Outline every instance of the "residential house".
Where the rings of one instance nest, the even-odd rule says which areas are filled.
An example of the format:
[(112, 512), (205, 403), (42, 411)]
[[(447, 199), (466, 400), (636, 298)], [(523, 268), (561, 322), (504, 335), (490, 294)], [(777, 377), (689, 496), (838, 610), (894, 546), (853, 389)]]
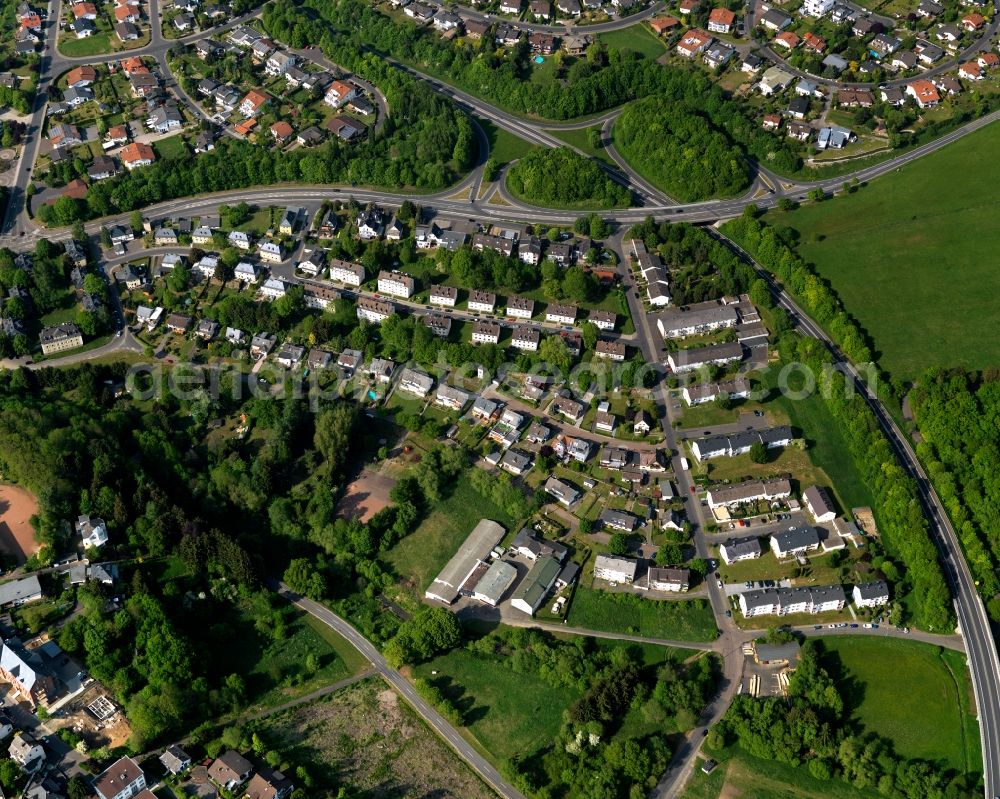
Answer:
[(676, 45), (676, 51), (681, 55), (688, 58), (693, 58), (703, 52), (713, 40), (709, 34), (702, 30), (696, 28), (692, 28), (683, 35)]
[(816, 528), (807, 525), (790, 527), (787, 531), (773, 534), (770, 539), (771, 550), (777, 558), (783, 558), (797, 556), (818, 549), (820, 545), (820, 540)]
[(214, 761), (208, 769), (208, 774), (212, 781), (229, 791), (233, 791), (238, 786), (244, 783), (249, 779), (253, 769), (252, 763), (233, 750), (229, 750)]
[(251, 357), (257, 360), (267, 356), (271, 351), (277, 342), (277, 337), (273, 334), (265, 333), (256, 334), (252, 337), (250, 351)]
[(356, 311), (358, 318), (376, 324), (380, 323), (393, 314), (394, 310), (392, 304), (387, 302), (382, 302), (373, 298), (367, 297), (359, 297), (356, 304)]
[(601, 554), (595, 558), (594, 574), (595, 578), (618, 584), (630, 584), (634, 582), (638, 564), (638, 560)]
[(45, 750), (39, 741), (28, 731), (18, 731), (9, 744), (8, 751), (11, 758), (20, 768), (23, 773), (32, 774), (39, 770), (45, 763), (46, 755)]
[(161, 763), (169, 774), (176, 776), (181, 774), (191, 767), (192, 763), (191, 757), (177, 744), (173, 744), (166, 748), (159, 758)]
[(156, 159), (155, 153), (152, 147), (144, 143), (138, 142), (131, 142), (120, 150), (119, 156), (125, 168), (130, 171), (136, 168), (150, 165), (154, 163)]
[(494, 293), (475, 289), (470, 290), (467, 304), (468, 310), (473, 311), (487, 313), (494, 313), (496, 302), (496, 296)]
[(708, 31), (717, 33), (728, 34), (732, 31), (736, 18), (736, 13), (727, 8), (717, 7), (710, 12), (708, 19)]
[(365, 278), (365, 269), (361, 264), (353, 263), (334, 258), (330, 263), (329, 270), (329, 279), (357, 287), (363, 283)]
[(555, 583), (562, 569), (558, 560), (549, 556), (543, 556), (536, 560), (511, 597), (511, 606), (523, 612), (533, 616), (543, 602)]
[(866, 607), (879, 607), (887, 605), (890, 599), (888, 584), (883, 580), (878, 580), (871, 582), (853, 586), (852, 595), (854, 605), (859, 608)]
[(509, 317), (530, 320), (534, 314), (534, 300), (513, 295), (508, 297), (506, 308), (506, 316)]
[(400, 375), (399, 381), (397, 385), (398, 390), (406, 392), (422, 398), (427, 396), (433, 388), (434, 380), (429, 374), (413, 368), (404, 368)]
[(94, 789), (100, 799), (130, 799), (137, 796), (147, 788), (146, 778), (142, 770), (132, 758), (123, 756), (98, 777), (94, 785)]
[(80, 515), (75, 523), (75, 532), (81, 537), (84, 548), (99, 548), (108, 542), (108, 535), (105, 521), (99, 518), (86, 515)]
[(760, 17), (760, 24), (765, 28), (772, 31), (782, 31), (792, 23), (792, 18), (776, 8), (770, 8)]
[(266, 93), (256, 90), (252, 90), (245, 95), (238, 108), (240, 112), (244, 117), (251, 118), (255, 117), (268, 102), (270, 98)]
[(335, 302), (341, 298), (341, 292), (327, 284), (306, 279), (303, 283), (304, 303), (307, 307), (322, 310), (329, 308)]
[(693, 454), (698, 461), (719, 457), (731, 457), (749, 452), (752, 445), (758, 442), (770, 449), (786, 446), (793, 440), (790, 426), (747, 431), (731, 435), (710, 436), (693, 440), (690, 445)]
[(317, 247), (312, 247), (303, 249), (301, 260), (297, 264), (297, 268), (304, 273), (316, 276), (322, 274), (325, 267), (326, 257), (325, 251)]
[(430, 288), (429, 297), (429, 301), (431, 305), (447, 307), (454, 307), (457, 301), (458, 291), (456, 287), (441, 285), (434, 285)]
[(546, 481), (543, 487), (544, 491), (555, 498), (562, 505), (567, 508), (571, 507), (580, 497), (580, 492), (573, 486), (555, 477), (549, 477)]
[(745, 538), (735, 539), (722, 543), (719, 549), (721, 558), (727, 565), (746, 560), (756, 559), (762, 556), (762, 551), (760, 540), (755, 536)]
[(292, 793), (294, 786), (290, 779), (281, 772), (264, 767), (255, 774), (247, 785), (245, 791), (245, 799), (286, 799)]
[(419, 316), (421, 321), (434, 335), (445, 338), (450, 334), (452, 320), (450, 316), (439, 314), (427, 314)]
[(602, 359), (606, 359), (618, 362), (624, 362), (626, 354), (626, 347), (624, 343), (615, 341), (598, 340), (595, 346), (595, 357)]
[(289, 343), (285, 343), (278, 352), (275, 357), (276, 363), (284, 368), (289, 369), (296, 367), (300, 364), (305, 354), (305, 347)]
[(83, 339), (79, 328), (74, 323), (67, 322), (42, 329), (39, 335), (39, 340), (43, 354), (48, 355), (77, 348), (83, 345)]
[(846, 595), (842, 587), (838, 585), (809, 587), (766, 589), (744, 592), (739, 595), (739, 602), (741, 611), (745, 617), (764, 615), (785, 615), (797, 613), (806, 613), (813, 614), (841, 610), (846, 604)]
[(526, 327), (519, 327), (514, 329), (512, 333), (511, 346), (521, 350), (534, 352), (538, 350), (540, 339), (540, 333), (537, 329)]
[(379, 293), (386, 294), (404, 299), (410, 298), (415, 293), (415, 281), (413, 277), (399, 272), (382, 270), (378, 275), (377, 284)]
[(339, 80), (334, 80), (327, 88), (324, 98), (324, 102), (328, 105), (334, 108), (339, 108), (347, 103), (357, 95), (357, 90), (355, 86), (345, 81)]
[(724, 366), (742, 361), (743, 355), (743, 346), (738, 342), (728, 342), (697, 348), (680, 350), (668, 353), (667, 358), (667, 363), (673, 373), (680, 374), (696, 370), (708, 366)]
[(258, 252), (262, 260), (269, 263), (280, 263), (286, 258), (281, 243), (277, 241), (262, 241), (258, 247)]
[(837, 515), (828, 491), (824, 488), (813, 485), (806, 489), (803, 493), (803, 500), (809, 512), (817, 524), (827, 523), (833, 521)]

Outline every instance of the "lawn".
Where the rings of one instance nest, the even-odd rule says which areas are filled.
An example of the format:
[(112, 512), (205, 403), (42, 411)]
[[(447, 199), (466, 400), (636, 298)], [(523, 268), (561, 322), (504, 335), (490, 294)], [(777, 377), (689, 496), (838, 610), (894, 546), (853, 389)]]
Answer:
[(568, 615), (568, 625), (586, 629), (634, 634), (656, 639), (703, 641), (715, 640), (718, 633), (710, 606), (704, 600), (655, 600), (630, 594), (614, 594), (577, 585)]
[(91, 36), (80, 39), (75, 38), (61, 37), (58, 48), (60, 53), (68, 57), (77, 57), (98, 55), (112, 52), (116, 48), (112, 47), (110, 35), (105, 32), (98, 32)]
[(463, 474), (459, 478), (452, 493), (446, 498), (438, 503), (413, 533), (407, 536), (388, 552), (386, 558), (391, 566), (401, 578), (411, 583), (421, 594), (457, 550), (460, 545), (480, 520), (486, 518), (496, 521), (509, 531), (514, 523), (508, 516), (473, 488), (467, 475)]
[(154, 149), (159, 157), (165, 159), (184, 159), (188, 157), (189, 152), (182, 134), (178, 134), (167, 138), (161, 139), (153, 143)]
[(621, 50), (631, 50), (651, 60), (656, 60), (666, 52), (666, 48), (661, 38), (657, 36), (643, 24), (636, 25), (605, 33), (599, 35), (598, 40), (609, 48)]
[(876, 733), (891, 740), (897, 753), (905, 757), (930, 761), (942, 768), (962, 772), (981, 769), (978, 727), (974, 717), (970, 714), (971, 688), (964, 660), (959, 653), (944, 652), (938, 647), (913, 641), (856, 637), (831, 637), (823, 641), (826, 666), (841, 674), (838, 680), (853, 718), (864, 730)]
[(535, 148), (536, 146), (495, 125), (490, 121), (477, 117), (476, 120), (485, 133), (489, 141), (490, 149), (490, 156), (499, 164), (505, 164), (522, 157)]
[(1000, 340), (993, 335), (1000, 314), (994, 298), (1000, 286), (1000, 275), (994, 267), (995, 253), (1000, 247), (1000, 228), (995, 223), (998, 201), (991, 190), (1000, 176), (1000, 163), (982, 156), (1000, 146), (1000, 127), (991, 125), (860, 189), (856, 193), (789, 212), (772, 212), (766, 219), (776, 226), (790, 226), (801, 233), (799, 252), (827, 280), (874, 340), (879, 364), (895, 378), (913, 379), (929, 366), (940, 365), (980, 369), (1000, 362)]
[(750, 402), (743, 400), (734, 401), (733, 407), (726, 409), (720, 408), (713, 402), (704, 403), (688, 407), (681, 396), (677, 398), (681, 404), (680, 429), (691, 429), (736, 423), (742, 413), (751, 413), (758, 410), (764, 410), (770, 423), (774, 425), (787, 424), (787, 417), (773, 406), (768, 407), (755, 402)]

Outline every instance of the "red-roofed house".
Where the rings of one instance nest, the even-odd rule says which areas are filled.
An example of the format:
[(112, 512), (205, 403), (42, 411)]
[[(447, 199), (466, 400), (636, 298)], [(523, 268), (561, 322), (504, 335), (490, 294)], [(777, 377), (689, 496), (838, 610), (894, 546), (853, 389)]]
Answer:
[(708, 30), (712, 32), (722, 33), (726, 34), (730, 33), (736, 18), (736, 13), (726, 8), (715, 8), (710, 12), (708, 20)]
[(958, 73), (961, 78), (974, 81), (982, 80), (983, 78), (982, 70), (978, 62), (973, 61), (965, 64), (960, 67)]
[(673, 17), (667, 15), (653, 18), (649, 22), (651, 29), (658, 35), (662, 35), (680, 25), (680, 21)]
[(680, 14), (689, 14), (697, 11), (700, 6), (700, 0), (680, 0), (678, 7)]
[(798, 35), (790, 31), (786, 31), (776, 35), (773, 41), (774, 43), (790, 50), (795, 49), (799, 44), (801, 40)]
[(119, 155), (123, 164), (127, 169), (131, 170), (135, 168), (153, 164), (156, 158), (153, 148), (144, 143), (135, 142), (127, 145), (122, 148)]
[(242, 115), (249, 118), (254, 117), (269, 100), (268, 96), (264, 93), (256, 90), (251, 90), (244, 98), (239, 106), (239, 110)]
[(923, 79), (914, 81), (906, 86), (906, 94), (914, 98), (918, 106), (923, 109), (937, 106), (940, 102), (940, 96), (938, 90), (930, 80)]
[(681, 55), (689, 58), (693, 58), (702, 52), (714, 40), (707, 32), (694, 28), (686, 32), (678, 43), (676, 47), (677, 52)]
[(81, 19), (96, 20), (97, 14), (97, 8), (93, 3), (83, 2), (73, 6), (73, 12), (76, 19)]
[(278, 143), (283, 143), (289, 139), (293, 133), (293, 128), (287, 121), (279, 121), (272, 125), (270, 129), (271, 134)]
[(987, 69), (994, 68), (1000, 65), (1000, 56), (994, 53), (989, 52), (985, 52), (978, 55), (977, 62), (982, 68)]
[(324, 97), (324, 102), (334, 108), (338, 108), (345, 104), (356, 96), (357, 92), (356, 88), (347, 82), (336, 80), (329, 85)]
[(140, 57), (134, 56), (123, 59), (120, 63), (121, 68), (126, 75), (141, 74), (149, 73), (149, 69), (145, 65)]
[(21, 28), (31, 30), (37, 31), (41, 29), (42, 23), (40, 16), (34, 12), (29, 12), (21, 16), (20, 23)]
[(963, 17), (961, 21), (961, 24), (964, 29), (969, 32), (973, 32), (979, 29), (984, 25), (986, 21), (984, 17), (976, 12), (973, 12)]
[(126, 5), (117, 5), (114, 10), (116, 19), (119, 22), (130, 22), (134, 23), (139, 21), (139, 17), (138, 7)]
[(77, 88), (85, 87), (90, 85), (96, 80), (97, 76), (96, 69), (88, 65), (73, 68), (66, 76), (68, 87)]
[(827, 44), (824, 38), (816, 35), (811, 32), (806, 32), (803, 37), (804, 47), (816, 53), (822, 53), (827, 49)]
[(780, 115), (776, 114), (766, 114), (763, 119), (762, 127), (766, 130), (774, 131), (780, 127), (782, 119)]

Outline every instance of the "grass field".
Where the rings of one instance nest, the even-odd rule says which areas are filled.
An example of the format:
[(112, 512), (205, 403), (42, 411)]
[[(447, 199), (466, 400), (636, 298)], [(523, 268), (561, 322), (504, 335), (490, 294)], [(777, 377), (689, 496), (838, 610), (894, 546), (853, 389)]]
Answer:
[[(463, 715), (468, 730), (484, 752), (497, 764), (516, 754), (526, 755), (551, 742), (561, 726), (563, 711), (583, 695), (581, 690), (566, 688), (553, 688), (533, 671), (517, 672), (507, 663), (475, 656), (463, 649), (457, 649), (415, 668), (413, 673), (436, 684)], [(600, 649), (627, 649), (635, 662), (643, 666), (657, 666), (669, 660), (683, 660), (696, 652), (646, 644), (641, 645), (600, 639), (587, 639)]]
[(602, 125), (595, 125), (588, 128), (568, 130), (558, 129), (552, 129), (547, 131), (557, 138), (578, 149), (584, 153), (610, 166), (617, 168), (615, 163), (604, 148), (590, 146), (589, 135), (592, 130), (601, 130)]
[(972, 692), (962, 655), (917, 642), (888, 639), (866, 639), (862, 637), (832, 637), (824, 641), (824, 662), (844, 676), (838, 681), (853, 718), (863, 729), (889, 738), (900, 755), (930, 761), (942, 768), (965, 772), (981, 769), (978, 729), (974, 718), (967, 713)]
[(495, 125), (490, 121), (477, 117), (476, 121), (484, 131), (489, 141), (490, 147), (490, 156), (499, 164), (505, 164), (522, 157), (535, 148), (536, 146)]
[(1000, 127), (991, 125), (851, 194), (789, 212), (773, 212), (766, 217), (771, 224), (793, 227), (802, 234), (798, 250), (828, 281), (873, 339), (880, 365), (895, 378), (912, 379), (928, 366), (939, 365), (980, 368), (1000, 362), (1000, 340), (993, 335), (1000, 313), (994, 298), (1000, 286), (994, 254), (1000, 246), (1000, 228), (995, 223), (998, 201), (991, 189), (1000, 177), (1000, 163), (983, 156), (1000, 145)]
[(160, 158), (169, 159), (182, 159), (188, 157), (188, 149), (181, 134), (173, 136), (156, 141), (153, 145), (155, 151)]
[[(612, 594), (578, 585), (569, 609), (568, 623), (576, 627), (595, 630), (638, 634), (649, 638), (700, 641), (714, 640), (718, 633), (711, 608), (704, 601), (654, 600), (627, 594)], [(632, 597), (637, 601), (633, 604), (627, 597)]]
[(387, 560), (400, 577), (412, 584), (421, 594), (480, 520), (486, 518), (496, 521), (509, 531), (513, 523), (510, 518), (473, 488), (467, 476), (463, 474), (459, 479), (451, 495), (439, 503), (414, 532), (407, 536), (387, 553)]
[(662, 40), (643, 24), (636, 25), (598, 35), (598, 40), (609, 48), (621, 50), (629, 49), (651, 60), (657, 59), (666, 52), (666, 48)]
[(805, 767), (796, 768), (780, 762), (757, 759), (734, 747), (719, 753), (706, 750), (705, 754), (719, 760), (719, 766), (709, 775), (703, 774), (700, 768), (695, 769), (681, 799), (872, 799), (881, 795), (874, 791), (861, 791), (844, 782), (834, 779), (820, 782), (810, 775)]
[(419, 799), (461, 797), (465, 799), (489, 799), (496, 796), (444, 741), (440, 739), (400, 697), (381, 680), (372, 678), (351, 686), (323, 700), (310, 703), (268, 720), (268, 734), (276, 737), (292, 762), (305, 765), (315, 782), (306, 790), (309, 796), (335, 796), (340, 786), (347, 786), (350, 795), (386, 799)]
[(560, 728), (563, 711), (583, 694), (579, 691), (565, 688), (553, 688), (534, 673), (519, 674), (497, 661), (489, 661), (459, 649), (421, 665), (415, 671), (416, 675), (436, 682), (454, 705), (462, 712), (467, 728), (486, 751), (499, 762), (508, 759), (513, 755), (533, 752), (553, 739)]
[(58, 47), (60, 53), (68, 57), (76, 57), (89, 56), (110, 53), (115, 49), (111, 43), (110, 35), (105, 32), (98, 32), (91, 36), (80, 39), (61, 36)]

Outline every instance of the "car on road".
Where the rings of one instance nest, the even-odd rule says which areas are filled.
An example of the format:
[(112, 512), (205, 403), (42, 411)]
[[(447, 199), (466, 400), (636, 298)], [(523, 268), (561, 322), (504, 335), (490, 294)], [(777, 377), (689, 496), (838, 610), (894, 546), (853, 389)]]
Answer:
[(838, 625), (833, 623), (832, 623), (828, 625), (828, 629), (833, 629), (837, 628)]
[(720, 578), (717, 582), (720, 589), (724, 587), (723, 581)]
[(732, 616), (732, 611), (727, 609), (725, 612), (726, 617), (731, 618)]
[(763, 417), (764, 415), (763, 411), (757, 410), (758, 411), (754, 411), (754, 415), (757, 417)]
[(871, 629), (873, 625), (870, 623), (866, 623), (862, 626), (866, 629)]
[(822, 629), (822, 625), (815, 625), (814, 628), (814, 630), (820, 630)]
[(855, 629), (859, 627), (859, 625), (855, 623), (851, 623), (853, 624), (850, 624), (850, 628)]

